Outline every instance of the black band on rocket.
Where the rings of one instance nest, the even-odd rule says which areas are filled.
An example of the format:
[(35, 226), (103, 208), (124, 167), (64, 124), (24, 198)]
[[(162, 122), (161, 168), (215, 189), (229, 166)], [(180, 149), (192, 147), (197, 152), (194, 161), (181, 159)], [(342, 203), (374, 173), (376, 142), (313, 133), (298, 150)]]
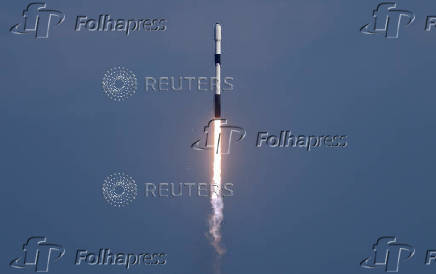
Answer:
[(221, 54), (215, 54), (215, 64), (218, 64), (216, 63), (221, 64)]
[(221, 101), (220, 94), (215, 94), (214, 99), (215, 118), (219, 118), (221, 115)]

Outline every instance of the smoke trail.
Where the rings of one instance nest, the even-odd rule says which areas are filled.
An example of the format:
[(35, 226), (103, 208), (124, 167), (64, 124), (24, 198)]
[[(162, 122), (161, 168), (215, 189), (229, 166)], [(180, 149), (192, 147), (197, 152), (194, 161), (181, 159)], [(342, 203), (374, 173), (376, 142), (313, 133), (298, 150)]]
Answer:
[(223, 220), (223, 209), (224, 205), (223, 200), (221, 193), (221, 156), (220, 147), (221, 125), (221, 121), (218, 119), (214, 121), (214, 131), (213, 138), (214, 142), (213, 159), (213, 175), (211, 189), (211, 195), (210, 200), (212, 208), (212, 213), (209, 217), (209, 233), (212, 238), (212, 243), (219, 257), (225, 253), (225, 250), (222, 246), (221, 241), (222, 237), (221, 232), (221, 224)]

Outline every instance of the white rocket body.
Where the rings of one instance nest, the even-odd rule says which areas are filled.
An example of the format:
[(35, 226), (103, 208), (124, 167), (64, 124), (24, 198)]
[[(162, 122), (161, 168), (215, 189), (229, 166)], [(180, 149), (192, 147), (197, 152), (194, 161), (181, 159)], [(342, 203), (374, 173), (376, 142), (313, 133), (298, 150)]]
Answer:
[(221, 62), (221, 26), (218, 22), (215, 25), (215, 57), (216, 79), (216, 86), (215, 91), (214, 102), (215, 118), (220, 118), (221, 116)]

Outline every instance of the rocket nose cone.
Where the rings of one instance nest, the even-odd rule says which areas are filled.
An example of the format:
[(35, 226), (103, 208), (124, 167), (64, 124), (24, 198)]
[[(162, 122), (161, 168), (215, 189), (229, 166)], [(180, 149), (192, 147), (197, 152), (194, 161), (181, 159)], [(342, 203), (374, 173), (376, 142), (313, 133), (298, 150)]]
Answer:
[(221, 25), (218, 23), (216, 23), (215, 26), (215, 39), (216, 41), (220, 41), (221, 39)]

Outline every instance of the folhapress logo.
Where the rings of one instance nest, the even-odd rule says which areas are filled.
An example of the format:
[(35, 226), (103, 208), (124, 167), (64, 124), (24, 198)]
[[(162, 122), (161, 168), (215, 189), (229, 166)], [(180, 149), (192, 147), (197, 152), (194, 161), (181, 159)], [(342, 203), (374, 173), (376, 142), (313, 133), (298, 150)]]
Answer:
[(36, 272), (48, 272), (49, 268), (49, 264), (53, 261), (57, 261), (65, 254), (65, 250), (62, 246), (55, 244), (47, 243), (47, 237), (30, 237), (27, 241), (23, 246), (24, 255), (15, 259), (11, 261), (10, 265), (12, 268), (25, 269), (30, 270), (32, 269)]
[(373, 17), (372, 22), (363, 26), (360, 31), (365, 34), (371, 34), (382, 33), (387, 38), (398, 38), (400, 29), (404, 18), (406, 23), (404, 24), (408, 25), (412, 24), (416, 16), (412, 12), (405, 10), (397, 9), (397, 4), (393, 2), (385, 2), (379, 4), (375, 10), (373, 10)]
[(30, 3), (23, 12), (24, 21), (9, 28), (11, 33), (18, 34), (35, 33), (35, 38), (48, 38), (51, 25), (58, 25), (62, 23), (65, 19), (65, 15), (61, 11), (49, 9), (46, 8), (46, 3)]
[[(118, 32), (123, 33), (127, 36), (135, 32), (164, 32), (167, 28), (167, 21), (165, 18), (157, 17), (153, 17), (130, 19), (119, 18), (112, 16), (109, 14), (102, 14), (95, 16), (88, 16), (82, 15), (76, 16), (75, 24), (72, 26), (72, 30), (78, 32)], [(23, 22), (12, 26), (10, 32), (17, 34), (35, 33), (35, 38), (48, 38), (51, 27), (62, 24), (65, 19), (65, 14), (60, 11), (52, 9), (48, 9), (46, 2), (32, 2), (23, 10)]]
[[(166, 265), (167, 261), (167, 253), (161, 251), (157, 252), (152, 250), (136, 252), (113, 252), (108, 248), (102, 248), (92, 251), (85, 249), (77, 249), (76, 252), (69, 252), (70, 256), (75, 254), (75, 258), (71, 257), (63, 260), (63, 262), (74, 262), (73, 266), (102, 267), (123, 267), (127, 270), (140, 265), (147, 266), (151, 265), (158, 266)], [(65, 250), (61, 245), (47, 243), (47, 237), (30, 237), (23, 246), (24, 255), (13, 260), (10, 264), (11, 268), (24, 269), (28, 271), (43, 272), (48, 272), (50, 263), (60, 259), (65, 254)]]
[[(215, 149), (216, 151), (220, 151), (220, 154), (230, 154), (230, 149), (231, 143), (234, 138), (235, 134), (237, 135), (236, 142), (240, 141), (245, 138), (246, 132), (242, 127), (228, 125), (226, 119), (213, 119), (209, 121), (208, 125), (204, 127), (204, 129), (202, 137), (192, 144), (191, 147), (196, 150), (208, 150)], [(214, 121), (220, 121), (220, 129), (218, 139), (217, 147), (215, 147), (213, 140), (213, 133)]]
[(398, 243), (396, 237), (388, 236), (386, 237), (380, 237), (377, 241), (373, 246), (372, 254), (367, 258), (362, 261), (360, 265), (364, 268), (374, 268), (381, 267), (385, 268), (385, 272), (398, 272), (399, 268), (400, 261), (404, 261), (408, 260), (414, 256), (415, 250), (411, 245)]

